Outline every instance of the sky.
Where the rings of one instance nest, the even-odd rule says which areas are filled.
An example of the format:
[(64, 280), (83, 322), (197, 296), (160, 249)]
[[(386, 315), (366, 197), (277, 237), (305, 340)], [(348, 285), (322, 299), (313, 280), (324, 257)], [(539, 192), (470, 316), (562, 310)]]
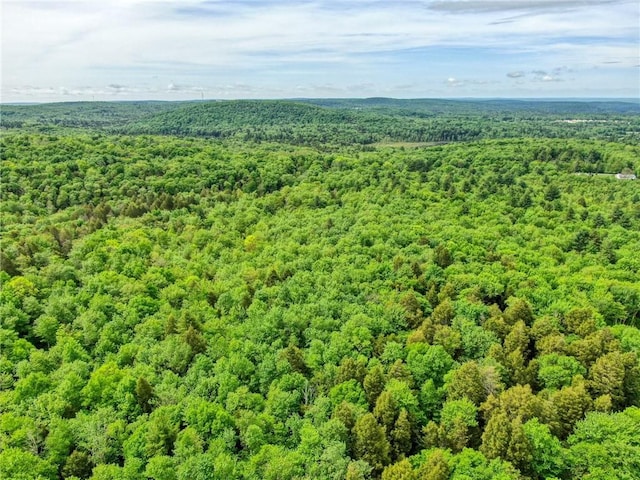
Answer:
[(194, 99), (337, 97), (463, 98), (640, 97), (640, 2), (636, 0), (333, 0), (325, 1), (261, 0), (69, 0), (1, 0), (1, 69), (0, 102), (27, 102), (95, 100), (183, 100)]

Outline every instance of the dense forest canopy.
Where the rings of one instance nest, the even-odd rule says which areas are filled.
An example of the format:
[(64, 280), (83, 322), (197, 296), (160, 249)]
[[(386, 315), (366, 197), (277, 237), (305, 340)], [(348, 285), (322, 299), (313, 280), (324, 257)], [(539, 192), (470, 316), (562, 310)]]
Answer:
[(433, 142), (464, 141), (497, 138), (532, 137), (601, 139), (612, 141), (640, 142), (640, 101), (597, 101), (433, 100), (427, 99), (407, 100), (372, 98), (368, 99), (314, 99), (257, 101), (177, 102), (85, 102), (21, 106), (13, 105), (3, 106), (2, 125), (4, 129), (26, 129), (39, 132), (59, 131), (61, 127), (71, 130), (90, 128), (113, 134), (150, 134), (231, 138), (244, 141), (267, 141), (314, 146), (320, 148), (333, 145), (373, 144), (383, 142)]
[(298, 479), (464, 480), (469, 479), (638, 479), (640, 470), (640, 182), (615, 178), (616, 173), (640, 174), (640, 118), (637, 102), (455, 102), (370, 99), (278, 101), (114, 104), (102, 103), (2, 107), (0, 219), (0, 478), (113, 480)]

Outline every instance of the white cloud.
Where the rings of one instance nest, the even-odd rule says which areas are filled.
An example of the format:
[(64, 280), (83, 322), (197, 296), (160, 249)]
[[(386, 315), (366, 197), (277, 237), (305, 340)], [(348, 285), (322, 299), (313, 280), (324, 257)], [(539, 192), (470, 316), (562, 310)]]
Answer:
[[(197, 90), (166, 88), (169, 83), (176, 85), (199, 85), (217, 91), (215, 85), (254, 83), (254, 88), (275, 91), (282, 87), (294, 88), (302, 80), (306, 86), (322, 85), (326, 77), (340, 71), (342, 79), (326, 78), (344, 90), (347, 85), (373, 81), (381, 91), (393, 84), (414, 84), (422, 79), (418, 75), (385, 69), (385, 64), (397, 62), (397, 52), (428, 48), (491, 48), (510, 56), (530, 55), (547, 65), (567, 65), (574, 69), (585, 69), (596, 63), (623, 67), (637, 64), (637, 39), (639, 11), (636, 2), (596, 0), (532, 0), (371, 2), (367, 1), (264, 2), (220, 1), (214, 2), (159, 0), (152, 1), (130, 0), (35, 2), (27, 1), (3, 1), (2, 36), (3, 94), (22, 85), (129, 85), (128, 89), (103, 88), (104, 92), (130, 93), (135, 89), (185, 95)], [(474, 74), (455, 64), (458, 75), (471, 78)], [(446, 72), (434, 72), (431, 82), (440, 82)], [(525, 71), (521, 65), (507, 66), (507, 72)], [(503, 76), (504, 68), (491, 68)]]

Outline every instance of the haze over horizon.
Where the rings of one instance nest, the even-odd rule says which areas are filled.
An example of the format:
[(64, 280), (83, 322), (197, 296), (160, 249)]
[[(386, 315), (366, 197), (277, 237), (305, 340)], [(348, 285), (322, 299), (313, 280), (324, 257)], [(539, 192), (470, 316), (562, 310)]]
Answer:
[(640, 96), (639, 40), (640, 4), (627, 0), (439, 0), (384, 2), (363, 0), (295, 1), (288, 0), (146, 1), (107, 0), (103, 1), (2, 1), (2, 102), (35, 102), (93, 100), (186, 100), (206, 98), (394, 97), (399, 98), (558, 98), (636, 98)]

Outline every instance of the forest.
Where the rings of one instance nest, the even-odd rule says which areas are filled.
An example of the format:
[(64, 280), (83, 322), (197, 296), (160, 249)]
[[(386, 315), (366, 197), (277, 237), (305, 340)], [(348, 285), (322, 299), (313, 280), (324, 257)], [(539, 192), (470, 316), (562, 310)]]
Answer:
[(91, 103), (2, 106), (0, 149), (0, 478), (15, 480), (342, 480), (638, 480), (640, 472), (640, 181), (615, 177), (640, 175), (640, 104), (634, 102), (336, 100)]

